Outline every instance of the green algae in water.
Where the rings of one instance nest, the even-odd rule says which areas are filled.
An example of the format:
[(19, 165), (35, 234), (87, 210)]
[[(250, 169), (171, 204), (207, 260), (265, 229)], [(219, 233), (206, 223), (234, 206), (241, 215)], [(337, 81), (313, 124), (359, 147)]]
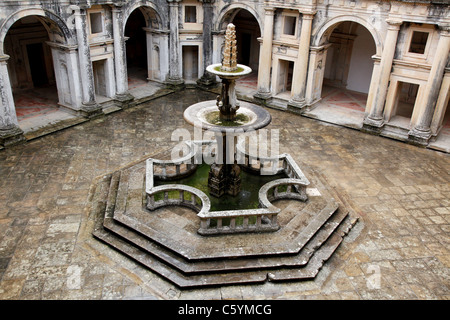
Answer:
[(232, 71), (222, 70), (222, 66), (218, 66), (214, 68), (214, 70), (220, 72), (224, 73), (228, 73), (232, 74), (235, 73), (239, 73), (245, 70), (241, 67), (237, 67), (237, 69)]
[(207, 113), (205, 116), (205, 120), (209, 123), (215, 125), (219, 125), (227, 127), (244, 125), (245, 124), (249, 122), (250, 118), (246, 115), (242, 113), (240, 113), (236, 114), (236, 119), (232, 121), (230, 120), (224, 120), (220, 119), (220, 112), (218, 111), (214, 111)]
[[(224, 195), (219, 198), (212, 196), (210, 196), (208, 188), (208, 175), (210, 170), (210, 166), (206, 164), (202, 164), (197, 167), (196, 172), (189, 176), (178, 180), (170, 181), (155, 181), (155, 186), (170, 184), (182, 184), (197, 188), (205, 193), (209, 198), (211, 202), (211, 211), (242, 210), (253, 209), (257, 209), (259, 205), (258, 193), (261, 187), (268, 182), (287, 177), (284, 173), (275, 175), (256, 175), (241, 170), (241, 192), (236, 196)], [(178, 191), (173, 191), (173, 195), (171, 195), (169, 191), (169, 197), (174, 197), (178, 198)], [(189, 199), (186, 193), (185, 195), (185, 199)], [(156, 196), (154, 200), (158, 200)]]

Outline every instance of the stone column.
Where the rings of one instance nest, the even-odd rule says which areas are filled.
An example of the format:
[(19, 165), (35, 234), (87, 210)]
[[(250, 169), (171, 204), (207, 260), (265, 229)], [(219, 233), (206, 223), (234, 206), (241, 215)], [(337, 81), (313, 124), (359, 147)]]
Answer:
[(291, 99), (288, 104), (288, 107), (301, 108), (305, 105), (306, 79), (307, 80), (308, 63), (310, 43), (312, 23), (314, 16), (315, 12), (306, 12), (302, 14), (302, 24), (301, 29), (299, 46), (297, 59), (294, 65), (292, 89), (291, 90)]
[(167, 0), (169, 4), (169, 15), (170, 27), (169, 50), (169, 76), (166, 82), (168, 85), (176, 87), (183, 86), (184, 82), (180, 74), (180, 62), (179, 51), (180, 47), (179, 40), (179, 11), (178, 7), (180, 0)]
[(368, 116), (371, 112), (371, 107), (373, 106), (373, 102), (374, 96), (376, 90), (379, 72), (380, 66), (381, 57), (376, 55), (374, 55), (371, 57), (373, 61), (373, 66), (372, 73), (368, 95), (366, 102), (365, 116)]
[(255, 94), (255, 98), (267, 99), (271, 96), (270, 87), (270, 76), (272, 64), (272, 51), (273, 31), (275, 8), (267, 7), (265, 9), (264, 27), (263, 40), (260, 50), (259, 66), (258, 75), (258, 92)]
[(441, 30), (438, 44), (434, 56), (432, 65), (424, 91), (419, 105), (421, 106), (416, 122), (413, 128), (409, 133), (409, 139), (420, 144), (427, 144), (429, 139), (431, 136), (431, 131), (430, 127), (433, 117), (434, 111), (438, 97), (439, 91), (442, 85), (444, 72), (449, 57), (450, 45), (450, 38), (449, 27), (446, 27)]
[(216, 81), (215, 76), (211, 74), (206, 71), (207, 66), (212, 65), (212, 59), (213, 43), (212, 36), (213, 14), (213, 5), (216, 0), (198, 0), (203, 3), (203, 48), (204, 74), (197, 82), (198, 86), (209, 87), (215, 85)]
[(24, 140), (23, 131), (19, 128), (17, 119), (9, 76), (7, 67), (8, 55), (0, 55), (0, 146), (7, 146), (16, 144)]
[(113, 31), (114, 47), (114, 61), (116, 84), (116, 99), (122, 102), (122, 104), (126, 104), (134, 98), (129, 94), (128, 89), (127, 63), (126, 58), (126, 51), (124, 31), (124, 27), (123, 23), (124, 19), (123, 15), (122, 4), (115, 4), (112, 8)]
[(450, 67), (447, 67), (444, 73), (444, 75), (436, 105), (431, 127), (432, 135), (437, 134), (442, 124), (445, 114), (450, 98)]
[(329, 44), (317, 47), (310, 47), (308, 72), (307, 79), (305, 95), (305, 102), (308, 106), (321, 99), (321, 93), (323, 81), (323, 76), (325, 67), (323, 63), (326, 59), (327, 51)]
[(87, 32), (87, 25), (86, 10), (81, 8), (75, 11), (75, 22), (78, 47), (78, 56), (81, 73), (80, 72), (83, 98), (81, 109), (90, 118), (100, 115), (102, 112), (101, 106), (98, 105), (95, 99), (94, 77), (90, 53), (90, 49)]
[(363, 124), (365, 128), (370, 131), (379, 131), (384, 124), (383, 115), (384, 107), (392, 66), (398, 35), (402, 21), (396, 20), (386, 20), (389, 25), (380, 62), (378, 75), (372, 77), (372, 81), (376, 81), (376, 85), (372, 87), (372, 82), (370, 89), (374, 90), (373, 93), (369, 92), (369, 96), (373, 99), (371, 101), (372, 105), (367, 107), (371, 110), (369, 115), (364, 120)]

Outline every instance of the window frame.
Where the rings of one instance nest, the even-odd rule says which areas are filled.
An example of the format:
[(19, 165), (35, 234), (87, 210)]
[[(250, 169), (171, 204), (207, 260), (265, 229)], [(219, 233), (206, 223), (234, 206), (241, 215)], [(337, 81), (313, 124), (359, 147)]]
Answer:
[[(105, 34), (105, 13), (103, 9), (97, 9), (88, 12), (88, 19), (89, 31), (89, 35), (94, 37), (99, 36), (101, 36)], [(94, 14), (100, 14), (101, 26), (102, 30), (99, 32), (93, 32), (92, 18), (90, 17)]]
[[(433, 35), (433, 29), (429, 28), (416, 26), (413, 26), (409, 28), (407, 38), (405, 42), (404, 56), (408, 58), (423, 59), (427, 59), (428, 55), (432, 41)], [(423, 53), (420, 53), (410, 52), (414, 32), (419, 32), (426, 33), (428, 34), (427, 39)]]
[[(198, 9), (196, 5), (194, 4), (186, 4), (184, 5), (183, 16), (183, 22), (187, 24), (195, 24), (199, 23), (198, 20)], [(195, 21), (186, 21), (186, 11), (187, 7), (194, 7), (195, 9)]]
[[(297, 13), (283, 12), (282, 15), (282, 25), (281, 36), (282, 38), (291, 39), (296, 39), (298, 35), (299, 14)], [(287, 21), (287, 18), (295, 18), (294, 33), (292, 34), (285, 33), (285, 29)]]

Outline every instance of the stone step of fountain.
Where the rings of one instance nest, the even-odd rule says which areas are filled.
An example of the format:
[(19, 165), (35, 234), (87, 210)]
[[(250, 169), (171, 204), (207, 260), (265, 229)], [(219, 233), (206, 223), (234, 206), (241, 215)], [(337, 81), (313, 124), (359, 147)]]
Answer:
[[(290, 211), (287, 207), (279, 217), (280, 221), (289, 213), (292, 217), (284, 225), (280, 232), (274, 233), (272, 237), (267, 237), (261, 234), (249, 234), (227, 238), (229, 245), (224, 247), (220, 237), (202, 237), (197, 234), (199, 220), (193, 211), (178, 206), (175, 210), (165, 209), (149, 212), (142, 207), (146, 197), (130, 196), (130, 192), (143, 194), (142, 190), (132, 189), (143, 185), (141, 173), (142, 168), (133, 168), (122, 170), (117, 189), (116, 202), (114, 206), (114, 214), (111, 218), (164, 247), (190, 260), (202, 260), (226, 258), (267, 256), (278, 254), (296, 254), (314, 235), (337, 210), (338, 205), (331, 196), (325, 201), (325, 194), (321, 197), (313, 197), (305, 204), (295, 201)], [(251, 244), (243, 247), (244, 242)], [(296, 208), (297, 204), (304, 207)]]
[[(93, 216), (98, 217), (94, 236), (180, 287), (186, 288), (204, 286), (209, 286), (250, 283), (260, 283), (269, 280), (274, 281), (295, 280), (314, 278), (322, 266), (338, 246), (344, 235), (356, 222), (343, 207), (336, 210), (323, 222), (313, 235), (296, 254), (262, 257), (258, 256), (251, 258), (246, 257), (230, 259), (221, 258), (192, 261), (148, 238), (114, 219), (114, 211), (119, 190), (126, 191), (125, 185), (139, 185), (142, 181), (132, 181), (139, 175), (132, 171), (122, 170), (113, 173), (111, 177), (98, 186), (99, 192), (94, 198), (96, 203), (93, 207)], [(121, 194), (119, 198), (126, 199), (127, 195)], [(189, 209), (179, 208), (183, 210), (191, 211)]]
[(191, 275), (187, 275), (173, 268), (151, 255), (146, 254), (136, 247), (110, 233), (104, 231), (96, 232), (96, 237), (100, 239), (119, 251), (171, 282), (182, 288), (188, 288), (239, 284), (262, 283), (268, 281), (276, 281), (299, 280), (313, 279), (341, 242), (343, 237), (340, 235), (344, 233), (353, 226), (349, 223), (340, 226), (338, 232), (334, 233), (327, 241), (314, 252), (309, 263), (302, 267), (289, 268), (282, 266), (275, 268), (266, 268), (252, 269), (245, 271), (232, 271), (220, 273), (198, 273)]
[(181, 256), (176, 254), (152, 241), (138, 234), (133, 230), (111, 219), (105, 219), (104, 228), (119, 237), (131, 243), (145, 252), (154, 256), (182, 272), (188, 274), (193, 273), (216, 272), (262, 268), (291, 267), (300, 267), (306, 265), (313, 254), (348, 217), (348, 213), (344, 211), (338, 211), (296, 255), (290, 255), (276, 254), (269, 256), (249, 258), (243, 257), (239, 264), (238, 258), (228, 259), (218, 259), (210, 260), (190, 261)]

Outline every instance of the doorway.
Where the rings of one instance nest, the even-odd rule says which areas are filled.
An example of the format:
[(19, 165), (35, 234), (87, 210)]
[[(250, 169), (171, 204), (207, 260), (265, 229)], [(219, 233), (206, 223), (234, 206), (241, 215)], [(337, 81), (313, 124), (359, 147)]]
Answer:
[(393, 116), (399, 116), (410, 119), (412, 117), (413, 111), (417, 96), (419, 85), (417, 84), (398, 81), (398, 84), (396, 104), (394, 108)]
[(33, 84), (34, 87), (40, 87), (49, 84), (49, 79), (47, 75), (46, 58), (45, 60), (44, 52), (43, 43), (39, 42), (40, 43), (35, 43), (26, 45), (27, 52), (30, 71)]
[(93, 61), (92, 63), (94, 78), (95, 94), (101, 96), (107, 97), (108, 96), (107, 92), (106, 83), (107, 82), (106, 75), (106, 60), (99, 60), (97, 61)]
[(275, 94), (281, 94), (286, 95), (290, 97), (290, 93), (292, 86), (292, 79), (294, 66), (294, 62), (292, 61), (285, 60), (279, 59), (278, 66), (278, 70), (276, 82), (276, 90)]
[(146, 83), (148, 78), (147, 53), (147, 38), (146, 33), (143, 28), (147, 27), (146, 20), (140, 9), (135, 9), (130, 15), (125, 26), (125, 35), (128, 39), (126, 42), (126, 56), (129, 89)]
[(188, 45), (182, 46), (182, 50), (183, 72), (183, 78), (187, 81), (193, 81), (198, 79), (199, 71), (198, 73), (199, 64), (198, 62), (199, 58), (199, 46), (195, 45)]

